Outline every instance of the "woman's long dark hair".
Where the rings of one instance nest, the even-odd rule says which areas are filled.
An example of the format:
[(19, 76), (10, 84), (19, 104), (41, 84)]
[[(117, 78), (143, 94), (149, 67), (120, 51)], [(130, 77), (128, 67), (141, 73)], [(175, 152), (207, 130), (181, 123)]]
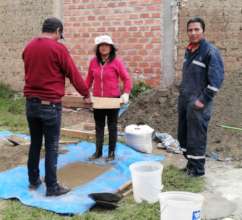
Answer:
[[(109, 59), (108, 62), (112, 62), (115, 57), (116, 57), (116, 53), (117, 49), (112, 45), (109, 46), (111, 46), (111, 50), (109, 55)], [(97, 58), (99, 63), (102, 63), (102, 59), (101, 55), (99, 51), (99, 48), (101, 44), (96, 47), (96, 52), (95, 50), (96, 56)]]

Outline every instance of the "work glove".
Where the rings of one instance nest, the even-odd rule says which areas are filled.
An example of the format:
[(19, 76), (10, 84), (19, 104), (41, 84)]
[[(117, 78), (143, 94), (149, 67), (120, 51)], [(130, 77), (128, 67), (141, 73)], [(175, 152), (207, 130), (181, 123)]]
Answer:
[(129, 100), (129, 94), (128, 93), (124, 93), (121, 95), (121, 99), (124, 104), (128, 104)]

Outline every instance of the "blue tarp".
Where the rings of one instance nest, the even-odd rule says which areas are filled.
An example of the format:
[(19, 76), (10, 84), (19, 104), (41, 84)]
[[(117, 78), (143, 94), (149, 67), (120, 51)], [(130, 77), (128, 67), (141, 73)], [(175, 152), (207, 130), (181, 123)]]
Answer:
[(121, 105), (118, 116), (120, 117), (128, 110), (129, 104), (125, 104)]
[[(125, 183), (131, 179), (129, 168), (129, 165), (137, 161), (160, 161), (164, 159), (164, 157), (159, 155), (153, 155), (140, 153), (123, 144), (118, 143), (116, 152), (117, 158), (112, 163), (112, 168), (86, 184), (73, 188), (68, 194), (57, 197), (45, 197), (45, 187), (43, 183), (37, 191), (30, 191), (28, 188), (28, 183), (27, 170), (26, 166), (19, 166), (13, 169), (0, 173), (0, 199), (18, 198), (23, 204), (51, 211), (62, 214), (81, 214), (87, 211), (94, 205), (94, 201), (88, 197), (88, 193), (99, 192), (114, 192)], [(95, 163), (101, 166), (106, 165), (105, 160), (98, 160), (94, 162), (88, 161), (88, 157), (95, 151), (95, 144), (88, 142), (79, 142), (81, 143), (68, 145), (65, 147), (68, 151), (67, 153), (59, 156), (58, 161), (58, 169), (64, 166), (75, 162), (90, 163)], [(44, 176), (44, 160), (41, 160), (40, 165), (40, 172), (41, 176)], [(6, 137), (13, 134), (7, 131), (0, 132), (0, 138)], [(104, 146), (104, 156), (107, 155), (107, 146)], [(22, 135), (20, 136), (28, 138), (28, 136)]]

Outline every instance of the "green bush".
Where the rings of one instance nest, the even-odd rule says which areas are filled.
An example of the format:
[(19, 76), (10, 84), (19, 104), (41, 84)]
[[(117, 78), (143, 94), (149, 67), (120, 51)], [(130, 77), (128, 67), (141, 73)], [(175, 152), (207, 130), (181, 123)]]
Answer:
[(21, 97), (22, 98), (18, 98), (14, 100), (10, 103), (9, 102), (8, 110), (10, 113), (15, 114), (23, 114), (25, 109), (25, 107), (24, 103), (25, 103), (23, 98)]
[(140, 94), (152, 88), (144, 82), (143, 81), (139, 81), (141, 82), (138, 82), (133, 85), (133, 88), (130, 95), (130, 98), (133, 99), (139, 95)]
[(19, 131), (26, 131), (27, 126), (24, 112), (25, 106), (25, 101), (21, 94), (18, 93), (12, 90), (9, 85), (0, 84), (0, 129), (3, 130), (8, 129), (6, 130)]
[(2, 83), (0, 83), (0, 98), (9, 99), (7, 98), (12, 98), (14, 96), (15, 92), (11, 89), (9, 85), (6, 85)]

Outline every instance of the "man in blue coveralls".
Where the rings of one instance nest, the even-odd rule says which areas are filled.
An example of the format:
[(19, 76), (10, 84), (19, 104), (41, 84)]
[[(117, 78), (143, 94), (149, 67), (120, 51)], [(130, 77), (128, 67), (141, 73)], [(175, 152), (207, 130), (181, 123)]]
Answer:
[(189, 40), (189, 44), (186, 49), (182, 73), (183, 73), (182, 80), (180, 87), (180, 93), (178, 103), (178, 138), (185, 157), (187, 160), (187, 164), (185, 170), (188, 175), (194, 177), (203, 176), (205, 173), (205, 159), (207, 140), (207, 133), (208, 125), (212, 112), (213, 97), (215, 96), (222, 84), (224, 77), (224, 69), (223, 62), (218, 49), (204, 39), (205, 23), (200, 17), (194, 17), (187, 22), (187, 32)]

